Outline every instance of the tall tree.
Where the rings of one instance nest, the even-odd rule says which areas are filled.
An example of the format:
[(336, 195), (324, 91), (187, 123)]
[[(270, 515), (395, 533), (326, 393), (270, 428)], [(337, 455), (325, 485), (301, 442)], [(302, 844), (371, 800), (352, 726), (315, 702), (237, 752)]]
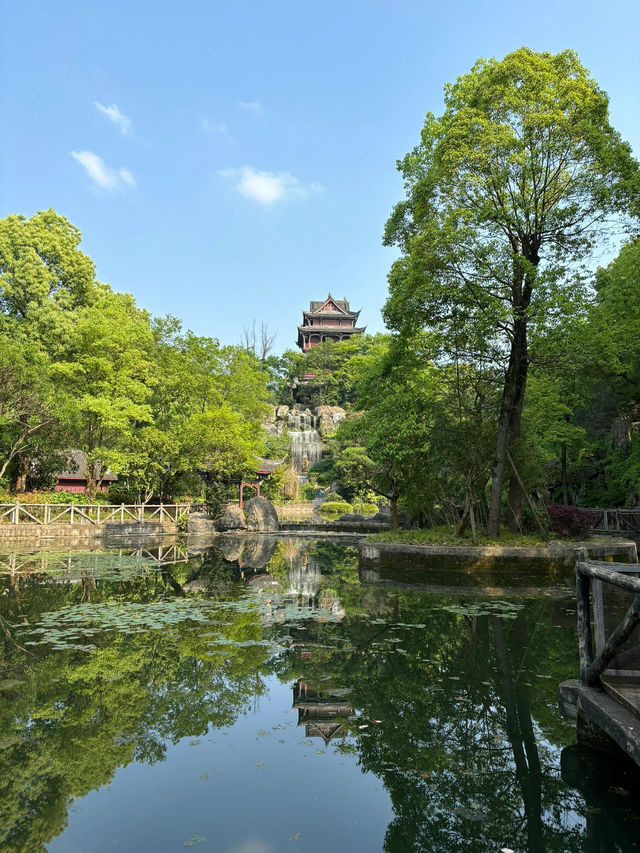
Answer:
[[(500, 61), (480, 59), (470, 72), (445, 88), (445, 110), (441, 118), (427, 113), (420, 144), (399, 163), (408, 196), (394, 210), (386, 226), (385, 243), (398, 245), (403, 253), (390, 272), (390, 295), (384, 315), (391, 328), (404, 330), (423, 324), (441, 333), (441, 352), (449, 352), (448, 337), (462, 318), (471, 323), (476, 337), (468, 358), (496, 359), (504, 369), (488, 520), (488, 534), (499, 536), (502, 495), (510, 456), (516, 463), (529, 362), (529, 329), (560, 321), (567, 298), (580, 294), (579, 266), (594, 246), (623, 225), (623, 217), (637, 202), (640, 173), (629, 147), (609, 124), (607, 97), (571, 50), (553, 55), (521, 47)], [(514, 470), (508, 489), (509, 525), (518, 528), (522, 498), (520, 479)]]

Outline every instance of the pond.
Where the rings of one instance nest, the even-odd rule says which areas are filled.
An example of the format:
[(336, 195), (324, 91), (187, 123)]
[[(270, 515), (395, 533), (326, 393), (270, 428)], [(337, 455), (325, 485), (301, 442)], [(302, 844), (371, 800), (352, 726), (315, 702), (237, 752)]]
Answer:
[(575, 724), (559, 717), (556, 685), (577, 672), (576, 616), (571, 577), (527, 576), (525, 585), (496, 586), (452, 572), (421, 587), (403, 574), (359, 572), (354, 544), (345, 540), (224, 536), (195, 553), (183, 543), (151, 551), (38, 552), (0, 555), (0, 850), (5, 851), (176, 851), (188, 848), (219, 853), (276, 853), (280, 851), (516, 851), (520, 853), (631, 850), (640, 837), (637, 778), (621, 760), (605, 760), (575, 744)]

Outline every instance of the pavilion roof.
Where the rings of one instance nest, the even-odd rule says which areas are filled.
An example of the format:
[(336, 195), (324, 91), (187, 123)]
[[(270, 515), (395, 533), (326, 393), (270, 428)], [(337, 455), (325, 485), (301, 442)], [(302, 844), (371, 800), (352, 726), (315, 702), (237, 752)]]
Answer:
[[(55, 474), (58, 479), (77, 480), (82, 481), (87, 479), (87, 474), (88, 470), (86, 453), (78, 449), (70, 449), (63, 452), (68, 459), (65, 469)], [(118, 477), (112, 473), (108, 468), (101, 480), (116, 481)]]
[(257, 461), (258, 466), (256, 470), (257, 474), (267, 475), (271, 474), (281, 466), (285, 460), (286, 456), (279, 460), (267, 459), (258, 456)]

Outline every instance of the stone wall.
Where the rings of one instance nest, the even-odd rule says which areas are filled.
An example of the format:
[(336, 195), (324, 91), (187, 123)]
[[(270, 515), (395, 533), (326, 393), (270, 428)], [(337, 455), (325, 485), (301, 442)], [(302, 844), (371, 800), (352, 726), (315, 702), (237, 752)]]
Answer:
[(125, 522), (108, 522), (104, 524), (76, 523), (54, 523), (47, 525), (31, 523), (9, 524), (0, 524), (0, 543), (44, 544), (48, 542), (63, 542), (71, 544), (105, 538), (116, 538), (123, 537), (132, 538), (154, 536), (174, 535), (180, 531), (174, 522), (158, 522), (150, 521), (141, 523)]

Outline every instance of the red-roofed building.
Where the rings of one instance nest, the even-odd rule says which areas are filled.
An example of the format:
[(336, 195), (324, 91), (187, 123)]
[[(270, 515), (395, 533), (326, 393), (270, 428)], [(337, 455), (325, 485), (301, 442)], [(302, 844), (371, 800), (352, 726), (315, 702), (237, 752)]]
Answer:
[[(74, 449), (68, 451), (69, 463), (64, 471), (56, 474), (55, 491), (64, 491), (72, 493), (84, 494), (87, 490), (87, 458), (85, 453), (80, 450)], [(107, 469), (98, 487), (98, 491), (105, 492), (108, 490), (110, 484), (117, 481), (117, 477), (112, 472)]]
[(297, 345), (302, 351), (306, 352), (321, 343), (328, 340), (337, 341), (345, 340), (354, 335), (364, 334), (366, 327), (355, 326), (361, 311), (352, 312), (346, 299), (340, 300), (334, 299), (330, 293), (325, 301), (310, 301), (310, 307), (308, 311), (303, 311), (303, 323), (297, 327), (298, 331)]

